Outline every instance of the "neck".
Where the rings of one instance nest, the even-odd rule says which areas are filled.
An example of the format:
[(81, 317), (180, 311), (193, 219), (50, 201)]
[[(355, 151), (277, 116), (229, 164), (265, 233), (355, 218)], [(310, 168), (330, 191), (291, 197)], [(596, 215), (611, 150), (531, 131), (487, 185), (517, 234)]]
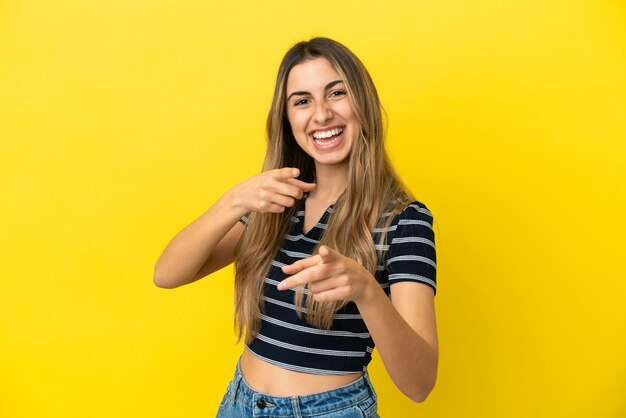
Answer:
[(348, 175), (348, 162), (344, 164), (331, 166), (316, 164), (316, 188), (308, 195), (314, 199), (331, 203), (335, 203), (344, 191), (347, 185)]

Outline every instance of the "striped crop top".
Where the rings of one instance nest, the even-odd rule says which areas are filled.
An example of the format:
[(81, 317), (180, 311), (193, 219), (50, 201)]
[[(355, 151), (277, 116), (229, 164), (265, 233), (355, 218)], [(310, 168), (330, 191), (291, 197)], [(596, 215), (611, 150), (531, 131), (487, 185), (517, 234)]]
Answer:
[[(264, 312), (261, 316), (260, 334), (246, 347), (256, 356), (272, 364), (294, 371), (316, 374), (346, 374), (364, 371), (371, 360), (374, 344), (366, 326), (360, 315), (355, 303), (351, 302), (336, 312), (330, 330), (319, 329), (309, 324), (304, 317), (298, 318), (294, 301), (295, 290), (278, 291), (276, 285), (287, 277), (281, 268), (298, 260), (311, 256), (326, 228), (326, 224), (333, 211), (332, 204), (326, 211), (315, 226), (307, 233), (303, 233), (304, 209), (304, 199), (301, 199), (295, 215), (291, 220), (293, 224), (271, 265), (268, 275), (264, 280), (263, 294)], [(431, 287), (436, 292), (436, 255), (433, 228), (433, 216), (423, 203), (415, 201), (398, 214), (387, 229), (388, 233), (385, 245), (375, 247), (384, 254), (377, 267), (376, 278), (387, 295), (390, 295), (390, 284), (405, 281), (414, 281)], [(373, 230), (373, 242), (377, 243), (381, 228)], [(241, 222), (247, 223), (248, 218), (244, 217)]]

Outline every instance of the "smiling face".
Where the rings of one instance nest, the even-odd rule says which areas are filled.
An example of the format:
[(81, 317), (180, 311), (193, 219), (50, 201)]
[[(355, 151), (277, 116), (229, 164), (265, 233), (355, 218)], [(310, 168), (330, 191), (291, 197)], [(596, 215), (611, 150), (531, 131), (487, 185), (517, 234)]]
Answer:
[(287, 115), (294, 137), (301, 148), (314, 159), (317, 167), (321, 165), (347, 165), (349, 156), (357, 137), (358, 126), (347, 91), (347, 87), (341, 77), (332, 67), (326, 58), (320, 57), (305, 61), (293, 67), (288, 76), (286, 89), (287, 101), (286, 105)]

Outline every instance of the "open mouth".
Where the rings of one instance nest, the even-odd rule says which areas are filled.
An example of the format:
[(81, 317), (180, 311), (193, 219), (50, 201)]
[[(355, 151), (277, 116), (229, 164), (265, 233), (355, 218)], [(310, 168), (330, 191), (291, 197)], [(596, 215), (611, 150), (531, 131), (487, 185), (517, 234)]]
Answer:
[(316, 146), (323, 149), (332, 147), (343, 138), (344, 127), (335, 128), (323, 131), (322, 130), (313, 132), (311, 136)]

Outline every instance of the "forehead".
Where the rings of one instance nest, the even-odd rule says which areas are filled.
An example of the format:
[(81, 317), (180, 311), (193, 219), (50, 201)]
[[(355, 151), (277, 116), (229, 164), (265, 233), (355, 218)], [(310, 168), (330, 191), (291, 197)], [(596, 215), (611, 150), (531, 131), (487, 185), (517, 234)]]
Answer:
[(287, 79), (287, 92), (288, 96), (292, 92), (301, 90), (310, 92), (319, 91), (323, 91), (325, 86), (332, 81), (341, 79), (340, 75), (338, 74), (327, 59), (323, 57), (319, 57), (313, 59), (307, 60), (293, 67), (290, 72)]

